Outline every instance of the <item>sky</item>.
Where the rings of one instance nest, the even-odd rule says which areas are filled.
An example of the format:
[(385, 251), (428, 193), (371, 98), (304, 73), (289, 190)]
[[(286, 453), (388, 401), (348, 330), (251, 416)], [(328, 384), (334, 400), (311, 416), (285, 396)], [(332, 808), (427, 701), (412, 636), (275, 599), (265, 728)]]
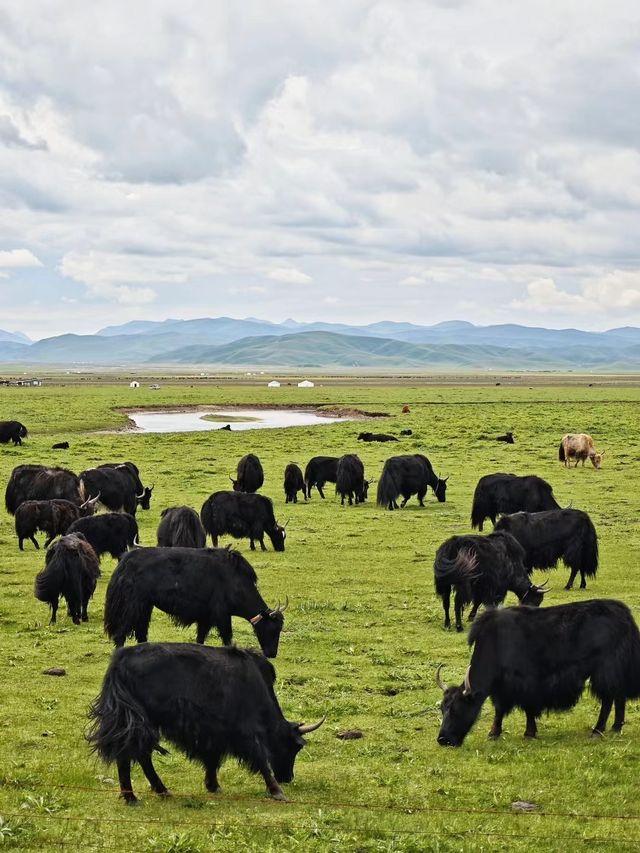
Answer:
[(367, 323), (385, 319), (430, 324), (449, 319), (591, 329), (640, 324), (640, 15), (636, 0), (360, 0), (180, 0), (112, 0), (104, 4), (75, 0), (0, 0), (0, 327), (39, 338), (67, 332), (86, 333), (127, 320), (226, 316)]

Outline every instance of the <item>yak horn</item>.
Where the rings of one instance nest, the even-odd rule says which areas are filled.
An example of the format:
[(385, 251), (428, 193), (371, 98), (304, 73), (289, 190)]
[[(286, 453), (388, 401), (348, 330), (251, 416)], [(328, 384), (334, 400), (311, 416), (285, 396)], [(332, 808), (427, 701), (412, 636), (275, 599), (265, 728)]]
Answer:
[(141, 495), (136, 495), (136, 499), (140, 500), (141, 499), (143, 498), (145, 494), (143, 489), (143, 493), (139, 494)]
[(318, 722), (314, 724), (301, 724), (297, 727), (300, 734), (306, 734), (314, 731), (318, 729), (326, 721), (327, 715), (325, 714), (322, 719)]
[(284, 525), (283, 524), (283, 529), (287, 529), (286, 528), (291, 520), (291, 518), (290, 517)]
[(277, 613), (282, 613), (287, 609), (289, 605), (289, 601), (288, 596), (286, 596), (285, 603), (284, 605), (281, 605), (279, 601), (278, 604), (275, 609), (271, 611), (271, 615), (273, 615)]
[(442, 681), (441, 675), (441, 671), (444, 665), (443, 664), (439, 664), (436, 671), (435, 677), (437, 686), (444, 692), (447, 690), (448, 685)]
[(463, 695), (469, 695), (472, 693), (472, 689), (470, 681), (470, 665), (465, 674), (464, 680), (464, 684)]

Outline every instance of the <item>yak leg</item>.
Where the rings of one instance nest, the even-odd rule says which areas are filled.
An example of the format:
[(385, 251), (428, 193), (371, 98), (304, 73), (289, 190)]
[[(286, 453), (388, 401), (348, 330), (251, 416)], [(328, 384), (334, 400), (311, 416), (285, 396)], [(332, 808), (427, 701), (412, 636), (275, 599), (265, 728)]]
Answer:
[(477, 603), (474, 603), (472, 608), (468, 616), (468, 621), (470, 622), (474, 621), (475, 618), (480, 605), (480, 602), (475, 602)]
[(463, 632), (462, 618), (463, 606), (463, 601), (462, 596), (460, 590), (456, 590), (454, 605), (455, 612), (456, 630), (458, 632)]
[(197, 631), (196, 642), (199, 644), (204, 644), (211, 627), (207, 622), (197, 622)]
[(601, 702), (601, 707), (598, 719), (592, 731), (593, 735), (602, 735), (606, 729), (606, 724), (613, 704), (613, 700), (609, 698), (603, 698)]
[(170, 793), (158, 775), (152, 762), (151, 754), (140, 758), (139, 761), (141, 767), (153, 791), (157, 794), (163, 796), (170, 796)]
[(88, 605), (89, 597), (87, 597), (82, 603), (81, 618), (83, 622), (88, 622)]
[(213, 547), (217, 548), (218, 546), (218, 536), (213, 534), (211, 535)]
[(322, 487), (324, 485), (324, 481), (323, 483), (317, 482), (316, 487), (322, 499), (325, 499), (325, 496)]
[(217, 778), (217, 773), (220, 765), (221, 757), (219, 754), (215, 754), (208, 757), (205, 763), (205, 788), (211, 793), (216, 793), (221, 789)]
[(494, 719), (488, 737), (490, 739), (498, 739), (502, 733), (502, 725), (505, 714), (503, 710), (498, 706), (496, 704)]
[(443, 608), (445, 613), (445, 617), (444, 628), (449, 629), (451, 624), (450, 617), (450, 603), (451, 587), (448, 587), (444, 593), (443, 591), (442, 600)]
[(253, 551), (255, 551), (255, 542), (253, 538), (250, 538), (250, 549)]
[(137, 799), (132, 789), (131, 776), (131, 763), (129, 757), (119, 757), (117, 760), (117, 765), (120, 788), (120, 794), (128, 805), (136, 804)]
[[(134, 634), (137, 642), (140, 643), (147, 642), (149, 625), (151, 620), (152, 607), (148, 607), (140, 616), (139, 620), (134, 627)], [(119, 645), (124, 645), (124, 635), (122, 641)]]
[(525, 738), (537, 738), (537, 726), (536, 719), (535, 715), (531, 712), (525, 710), (526, 716), (526, 727), (524, 735)]
[[(29, 538), (30, 540), (34, 545), (37, 550), (41, 549), (40, 548), (39, 544), (35, 537), (35, 535), (31, 535)], [(49, 542), (45, 543), (46, 548), (51, 543)], [(21, 550), (23, 550), (22, 548), (21, 546)]]
[(584, 572), (581, 568), (580, 570), (581, 579), (580, 588), (581, 589), (586, 589), (586, 580)]
[(571, 571), (569, 579), (565, 587), (566, 590), (570, 590), (572, 587), (578, 572), (578, 568), (572, 568)]
[(611, 731), (620, 733), (625, 722), (625, 706), (626, 702), (625, 698), (615, 698), (615, 713), (614, 722), (611, 728)]
[(50, 624), (56, 624), (57, 613), (59, 601), (57, 598), (55, 601), (51, 603), (51, 615)]
[(420, 506), (424, 508), (424, 498), (426, 494), (426, 490), (424, 491), (419, 491), (417, 494), (417, 498)]
[[(224, 645), (228, 646), (231, 645), (232, 639), (232, 630), (231, 615), (227, 614), (218, 619), (216, 626), (219, 635)], [(199, 639), (198, 642), (202, 642)]]
[(263, 776), (268, 792), (273, 799), (286, 802), (286, 798), (272, 771), (266, 756), (261, 746), (259, 748), (259, 755), (256, 756), (255, 766), (258, 771)]
[(262, 551), (266, 551), (267, 549), (264, 543), (264, 534), (261, 534), (260, 538), (258, 540)]

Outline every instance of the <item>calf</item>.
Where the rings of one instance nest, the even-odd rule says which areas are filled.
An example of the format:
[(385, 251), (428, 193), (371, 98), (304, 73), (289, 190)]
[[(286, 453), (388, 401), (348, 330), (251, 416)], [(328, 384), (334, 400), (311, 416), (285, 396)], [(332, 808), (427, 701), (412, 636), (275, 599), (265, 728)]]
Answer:
[(106, 513), (98, 515), (79, 519), (71, 525), (68, 532), (81, 532), (94, 549), (100, 559), (104, 553), (108, 553), (115, 559), (120, 559), (127, 549), (138, 545), (138, 526), (134, 516), (124, 513)]
[(51, 609), (51, 624), (55, 624), (60, 595), (66, 600), (69, 614), (75, 624), (88, 620), (87, 608), (88, 602), (95, 590), (100, 573), (99, 563), (96, 554), (82, 535), (77, 533), (66, 535), (48, 549), (45, 558), (45, 568), (35, 577), (34, 594), (37, 599), (48, 604)]
[(135, 635), (137, 642), (146, 642), (153, 606), (167, 613), (182, 627), (197, 623), (197, 643), (204, 643), (212, 627), (216, 628), (224, 644), (229, 645), (232, 639), (231, 616), (240, 616), (250, 622), (266, 657), (275, 657), (284, 620), (283, 612), (286, 606), (270, 610), (258, 591), (255, 571), (239, 552), (229, 549), (158, 548), (139, 548), (129, 552), (121, 559), (111, 578), (107, 589), (104, 617), (105, 632), (117, 646), (123, 645), (127, 637)]
[(295, 757), (305, 744), (302, 736), (317, 729), (325, 720), (309, 725), (290, 722), (283, 715), (274, 692), (275, 672), (273, 666), (258, 652), (233, 647), (220, 649), (173, 643), (149, 643), (115, 652), (104, 679), (101, 692), (89, 711), (93, 722), (87, 738), (104, 761), (117, 763), (121, 795), (128, 805), (136, 802), (131, 781), (131, 762), (139, 763), (154, 793), (164, 796), (170, 794), (152, 764), (152, 751), (167, 754), (159, 740), (163, 736), (205, 767), (205, 787), (211, 794), (220, 790), (217, 775), (221, 762), (229, 755), (236, 757), (253, 772), (262, 774), (270, 796), (277, 800), (286, 800), (280, 784), (293, 781)]
[(600, 713), (593, 729), (594, 736), (604, 734), (611, 709), (615, 702), (615, 715), (612, 731), (620, 732), (624, 724), (626, 699), (640, 697), (640, 634), (628, 607), (619, 601), (597, 599), (545, 608), (518, 607), (487, 611), (475, 621), (469, 634), (469, 644), (474, 646), (471, 661), (463, 683), (458, 687), (448, 687), (437, 679), (444, 694), (441, 706), (443, 715), (437, 743), (444, 746), (460, 746), (478, 717), (485, 700), (490, 697), (496, 711), (489, 738), (501, 736), (503, 719), (516, 706), (526, 713), (525, 737), (537, 737), (537, 719), (544, 711), (569, 710), (576, 705), (589, 679), (591, 693), (601, 701)]
[(38, 550), (39, 546), (34, 534), (39, 530), (47, 534), (48, 538), (44, 543), (47, 548), (56, 536), (65, 534), (73, 523), (80, 518), (91, 515), (95, 512), (95, 507), (100, 495), (86, 501), (79, 506), (66, 500), (25, 501), (18, 506), (15, 513), (15, 528), (20, 550), (24, 550), (23, 543), (25, 539), (30, 539)]
[(356, 454), (346, 454), (338, 460), (336, 479), (336, 493), (341, 496), (341, 505), (344, 505), (345, 497), (347, 497), (349, 506), (353, 505), (354, 499), (356, 504), (365, 502), (368, 492), (369, 483), (364, 477), (364, 465)]
[(301, 490), (305, 501), (307, 500), (307, 491), (302, 472), (299, 466), (294, 463), (290, 463), (285, 467), (284, 478), (285, 503), (293, 502), (297, 504), (297, 492)]
[(455, 608), (456, 630), (462, 632), (462, 614), (464, 605), (473, 602), (473, 606), (468, 618), (472, 622), (480, 605), (495, 606), (503, 602), (508, 591), (514, 592), (523, 604), (539, 606), (546, 590), (531, 583), (524, 563), (525, 551), (512, 535), (504, 532), (495, 532), (484, 537), (475, 535), (453, 536), (444, 542), (437, 551), (434, 564), (434, 576), (436, 593), (442, 599), (445, 616), (444, 629), (450, 628), (450, 616), (449, 612), (451, 588), (455, 588)]
[(204, 503), (201, 510), (201, 518), (204, 529), (211, 536), (214, 547), (218, 546), (218, 539), (221, 535), (228, 534), (236, 538), (250, 538), (250, 549), (255, 551), (255, 541), (259, 542), (262, 551), (266, 550), (264, 539), (265, 532), (269, 537), (275, 551), (285, 551), (286, 529), (276, 523), (272, 500), (262, 495), (235, 492), (219, 491), (211, 495)]
[(471, 526), (482, 531), (484, 520), (488, 517), (495, 526), (497, 516), (521, 511), (536, 512), (560, 508), (553, 495), (551, 485), (540, 477), (533, 475), (521, 476), (505, 473), (496, 473), (483, 477), (479, 480), (474, 493), (471, 514)]
[(586, 588), (586, 577), (596, 577), (598, 565), (598, 539), (593, 523), (586, 513), (577, 509), (568, 508), (535, 513), (521, 512), (504, 516), (496, 523), (495, 531), (502, 530), (514, 536), (525, 551), (524, 563), (529, 573), (534, 569), (548, 570), (556, 567), (558, 560), (562, 559), (570, 570), (570, 576), (565, 588), (570, 590), (579, 571), (581, 576), (580, 589)]
[(206, 547), (206, 533), (203, 527), (199, 516), (195, 510), (187, 506), (176, 506), (162, 510), (161, 519), (157, 532), (158, 546), (202, 548)]

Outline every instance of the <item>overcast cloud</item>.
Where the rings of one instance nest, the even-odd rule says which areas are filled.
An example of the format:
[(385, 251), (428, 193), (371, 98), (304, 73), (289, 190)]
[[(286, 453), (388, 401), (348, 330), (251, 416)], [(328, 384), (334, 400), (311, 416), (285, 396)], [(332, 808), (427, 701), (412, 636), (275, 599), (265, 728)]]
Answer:
[(0, 328), (20, 329), (36, 338), (69, 331), (86, 333), (127, 319), (231, 315), (359, 322), (393, 319), (431, 324), (448, 318), (599, 329), (640, 322), (640, 153), (639, 148), (640, 18), (636, 0), (430, 0), (271, 0), (232, 2), (141, 0), (100, 4), (76, 0), (0, 0)]

